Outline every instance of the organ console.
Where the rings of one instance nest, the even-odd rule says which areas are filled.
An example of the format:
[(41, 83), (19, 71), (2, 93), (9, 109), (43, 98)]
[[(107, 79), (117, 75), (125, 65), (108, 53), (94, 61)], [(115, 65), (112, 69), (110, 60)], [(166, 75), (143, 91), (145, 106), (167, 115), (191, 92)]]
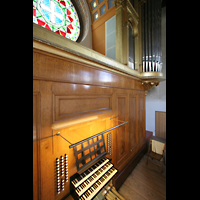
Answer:
[(104, 186), (108, 185), (107, 184), (117, 172), (118, 171), (114, 168), (112, 163), (107, 158), (103, 158), (85, 171), (79, 175), (80, 174), (76, 174), (70, 178), (71, 181), (72, 195), (74, 199), (89, 200), (94, 198)]
[(113, 199), (124, 200), (124, 198), (120, 196), (112, 185), (112, 179), (118, 171), (111, 162), (111, 159), (106, 158), (105, 144), (103, 134), (86, 141), (84, 139), (84, 143), (79, 144), (79, 147), (76, 146), (74, 149), (74, 153), (76, 158), (77, 168), (77, 173), (70, 177), (70, 190), (71, 194), (75, 200), (92, 200), (90, 199), (99, 200), (107, 199), (109, 200)]

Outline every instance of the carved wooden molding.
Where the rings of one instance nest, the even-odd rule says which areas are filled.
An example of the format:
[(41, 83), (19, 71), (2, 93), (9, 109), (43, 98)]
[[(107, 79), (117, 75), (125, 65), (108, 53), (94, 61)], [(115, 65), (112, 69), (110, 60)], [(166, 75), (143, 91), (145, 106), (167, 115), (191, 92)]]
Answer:
[(149, 81), (143, 81), (142, 84), (144, 87), (145, 91), (145, 95), (147, 95), (148, 90), (152, 89), (154, 86), (158, 86), (159, 84), (159, 82), (155, 81), (157, 82)]
[(127, 2), (127, 15), (128, 13), (127, 21), (128, 19), (131, 23), (133, 30), (135, 38), (138, 34), (138, 30), (139, 16), (138, 14), (132, 5), (129, 0)]

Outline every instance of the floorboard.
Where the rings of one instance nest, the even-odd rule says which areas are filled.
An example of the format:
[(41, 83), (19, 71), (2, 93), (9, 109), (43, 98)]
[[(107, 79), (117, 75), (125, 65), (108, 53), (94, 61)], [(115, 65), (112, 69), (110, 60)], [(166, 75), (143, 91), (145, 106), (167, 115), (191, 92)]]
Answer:
[[(126, 200), (166, 200), (166, 166), (164, 165), (163, 169), (163, 173), (160, 173), (160, 167), (150, 162), (149, 161), (147, 166), (146, 163), (146, 155), (143, 156), (143, 157), (128, 177), (122, 185), (118, 191)], [(73, 199), (70, 194), (70, 196), (65, 200), (73, 200)]]
[(145, 155), (138, 164), (123, 184), (118, 191), (126, 200), (132, 200), (136, 199), (147, 200), (162, 200), (166, 199), (166, 166), (163, 167), (163, 173), (160, 173), (160, 167), (150, 162), (149, 161), (147, 166), (146, 163), (146, 155)]

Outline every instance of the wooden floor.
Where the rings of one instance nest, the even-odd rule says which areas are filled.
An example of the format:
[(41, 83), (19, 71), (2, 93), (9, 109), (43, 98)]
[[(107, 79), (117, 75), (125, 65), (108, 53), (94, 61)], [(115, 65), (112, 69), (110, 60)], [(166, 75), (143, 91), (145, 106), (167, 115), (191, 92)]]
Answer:
[(146, 155), (145, 155), (138, 164), (129, 176), (125, 181), (118, 191), (126, 200), (156, 200), (154, 199), (161, 200), (166, 199), (166, 166), (164, 165), (162, 174), (158, 171), (160, 171), (160, 167), (150, 162), (149, 161), (147, 167), (146, 164)]
[[(137, 165), (129, 176), (125, 181), (118, 191), (126, 200), (162, 200), (166, 199), (166, 166), (164, 165), (162, 175), (160, 172), (160, 167), (157, 166), (150, 162), (149, 161), (147, 167), (146, 164), (146, 155), (144, 155), (144, 156)], [(65, 200), (73, 200), (73, 199), (70, 194), (70, 196)]]

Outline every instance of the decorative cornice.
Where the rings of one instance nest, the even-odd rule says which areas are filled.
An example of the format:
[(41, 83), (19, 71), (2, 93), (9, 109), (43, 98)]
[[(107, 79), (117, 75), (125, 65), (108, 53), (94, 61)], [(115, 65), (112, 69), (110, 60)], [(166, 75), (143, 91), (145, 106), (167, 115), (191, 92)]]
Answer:
[(134, 33), (134, 37), (137, 37), (138, 33), (138, 30), (139, 16), (138, 14), (132, 5), (129, 0), (127, 2), (127, 11), (128, 15), (127, 20), (130, 20), (132, 24), (132, 26)]
[(115, 1), (115, 5), (116, 9), (121, 6), (123, 7), (123, 8), (127, 6), (127, 0), (115, 0), (114, 3)]
[(128, 12), (133, 15), (136, 20), (139, 21), (139, 15), (138, 14), (132, 5), (129, 0), (127, 2), (127, 4)]
[(158, 83), (165, 80), (163, 73), (159, 72), (147, 72), (139, 73), (138, 71), (134, 70), (123, 64), (103, 55), (93, 50), (83, 46), (77, 43), (63, 37), (57, 34), (34, 23), (33, 24), (33, 48), (48, 52), (49, 53), (74, 60), (78, 60), (81, 62), (100, 68), (110, 71), (125, 75), (136, 80), (140, 80), (146, 84), (146, 82), (154, 82)]
[[(89, 9), (89, 7), (86, 1), (82, 0), (76, 0), (72, 2), (74, 3), (72, 4), (75, 4), (78, 8), (77, 10), (80, 12), (81, 18), (83, 22), (83, 35), (81, 41), (83, 41), (87, 35), (89, 30), (89, 26), (91, 26), (90, 22), (91, 21), (91, 17)], [(89, 19), (90, 17), (90, 20)]]

